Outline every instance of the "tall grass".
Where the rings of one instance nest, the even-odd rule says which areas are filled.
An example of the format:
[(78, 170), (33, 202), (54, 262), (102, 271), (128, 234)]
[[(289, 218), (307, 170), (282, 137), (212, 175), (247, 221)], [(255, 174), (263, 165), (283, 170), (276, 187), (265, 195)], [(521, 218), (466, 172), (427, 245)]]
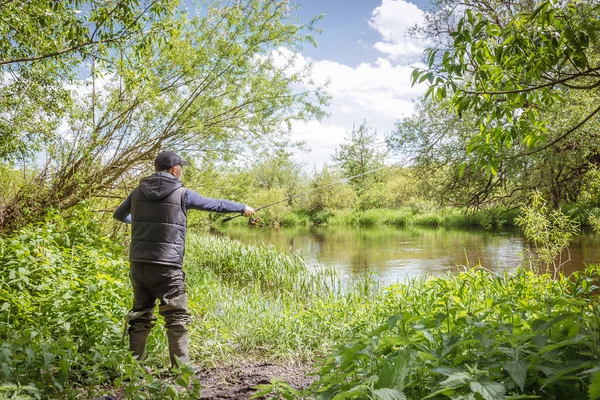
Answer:
[(331, 269), (311, 271), (299, 254), (282, 254), (273, 246), (248, 246), (229, 239), (203, 235), (192, 235), (189, 239), (186, 267), (192, 309), (196, 316), (192, 330), (192, 352), (201, 363), (217, 363), (241, 354), (247, 357), (278, 358), (302, 358), (307, 359), (332, 347), (336, 341), (348, 334), (355, 326), (369, 319), (369, 311), (381, 293), (380, 289), (366, 290), (364, 286), (374, 288), (367, 278), (342, 286), (336, 274)]
[(495, 229), (505, 226), (514, 226), (514, 219), (517, 214), (517, 210), (496, 209), (469, 213), (464, 210), (453, 208), (447, 208), (435, 210), (420, 210), (410, 207), (405, 207), (398, 209), (374, 209), (362, 211), (352, 210), (338, 210), (332, 213), (325, 222), (328, 225), (340, 225), (365, 227), (369, 226), (386, 225), (401, 227), (417, 226), (422, 227), (438, 227), (457, 228), (472, 227), (488, 229)]
[[(303, 210), (289, 211), (275, 217), (268, 215), (261, 215), (261, 223), (267, 226), (283, 226), (288, 227), (313, 225), (320, 226), (349, 226), (370, 227), (380, 225), (386, 225), (398, 227), (418, 226), (423, 227), (471, 228), (496, 229), (503, 227), (515, 227), (514, 221), (518, 214), (518, 209), (497, 208), (472, 212), (457, 208), (423, 209), (412, 207), (404, 207), (396, 209), (379, 209), (357, 210), (350, 209), (332, 210), (327, 209), (315, 212)], [(229, 225), (241, 226), (249, 223), (247, 218), (237, 218), (227, 223)]]

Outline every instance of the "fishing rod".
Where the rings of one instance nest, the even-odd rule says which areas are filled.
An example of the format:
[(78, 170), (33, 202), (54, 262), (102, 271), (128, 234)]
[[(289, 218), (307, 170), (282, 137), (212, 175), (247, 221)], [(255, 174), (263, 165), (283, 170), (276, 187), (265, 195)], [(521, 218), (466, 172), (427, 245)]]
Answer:
[[(256, 208), (254, 212), (258, 212), (258, 211), (286, 201), (289, 201), (295, 198), (309, 194), (313, 192), (351, 180), (367, 174), (373, 173), (388, 167), (389, 166), (384, 166), (379, 168), (358, 174), (351, 177), (345, 178), (335, 182), (321, 186), (299, 194), (294, 195), (290, 197)], [(234, 216), (223, 219), (222, 222), (223, 223), (230, 221), (243, 215), (239, 214)]]

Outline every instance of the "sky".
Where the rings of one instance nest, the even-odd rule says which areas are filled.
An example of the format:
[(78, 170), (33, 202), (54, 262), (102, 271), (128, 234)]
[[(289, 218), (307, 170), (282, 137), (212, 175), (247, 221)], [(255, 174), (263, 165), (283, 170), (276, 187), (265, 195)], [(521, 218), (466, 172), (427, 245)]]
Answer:
[[(329, 115), (320, 121), (297, 122), (292, 126), (291, 140), (305, 141), (311, 153), (294, 150), (296, 157), (308, 166), (320, 168), (325, 164), (332, 164), (331, 156), (348, 135), (354, 124), (358, 125), (365, 120), (371, 128), (376, 129), (381, 139), (379, 145), (384, 149), (383, 137), (393, 129), (396, 122), (410, 116), (414, 110), (414, 100), (427, 90), (424, 86), (411, 87), (410, 75), (415, 67), (422, 67), (423, 53), (427, 43), (407, 36), (407, 29), (422, 22), (426, 12), (431, 6), (427, 0), (290, 0), (299, 7), (295, 12), (302, 22), (310, 20), (312, 16), (323, 14), (324, 18), (316, 25), (324, 31), (316, 37), (318, 47), (307, 47), (295, 56), (300, 63), (312, 63), (312, 77), (316, 83), (330, 82), (327, 90), (331, 97), (330, 105), (326, 108)], [(289, 57), (285, 49), (281, 49), (282, 55)]]

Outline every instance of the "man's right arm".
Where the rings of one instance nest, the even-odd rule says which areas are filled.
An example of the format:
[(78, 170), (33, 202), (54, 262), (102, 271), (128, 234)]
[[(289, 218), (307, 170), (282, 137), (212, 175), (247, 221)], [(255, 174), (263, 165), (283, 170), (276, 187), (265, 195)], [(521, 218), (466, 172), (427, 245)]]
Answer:
[(114, 218), (122, 222), (127, 223), (131, 223), (131, 216), (130, 212), (131, 208), (131, 199), (133, 192), (133, 190), (128, 197), (118, 206), (113, 215)]

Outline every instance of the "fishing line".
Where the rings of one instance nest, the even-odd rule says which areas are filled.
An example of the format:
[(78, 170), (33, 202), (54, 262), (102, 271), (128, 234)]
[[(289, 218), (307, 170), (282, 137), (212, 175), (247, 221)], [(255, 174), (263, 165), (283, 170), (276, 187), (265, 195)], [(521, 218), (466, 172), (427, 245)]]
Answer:
[[(309, 194), (313, 192), (345, 182), (367, 174), (373, 173), (386, 168), (389, 168), (389, 166), (384, 166), (346, 178), (340, 180), (332, 183), (321, 186), (299, 194), (294, 195), (290, 197), (256, 208), (254, 212), (258, 212), (258, 211), (286, 201), (289, 201), (295, 198)], [(244, 214), (241, 214), (234, 216), (223, 219), (222, 224), (236, 218), (240, 217)]]

